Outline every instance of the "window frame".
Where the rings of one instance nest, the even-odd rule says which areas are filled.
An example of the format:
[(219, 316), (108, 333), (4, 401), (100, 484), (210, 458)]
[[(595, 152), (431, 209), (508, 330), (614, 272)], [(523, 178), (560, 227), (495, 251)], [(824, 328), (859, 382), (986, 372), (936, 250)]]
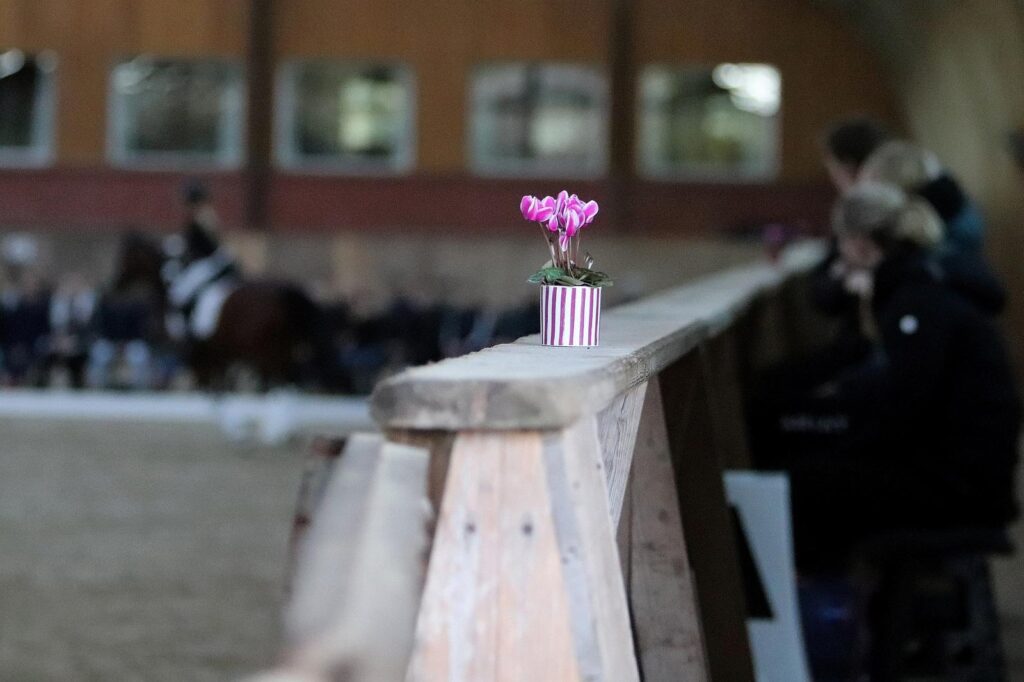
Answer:
[[(43, 76), (40, 87), (35, 94), (35, 100), (33, 104), (32, 143), (26, 147), (0, 146), (0, 168), (38, 168), (50, 166), (56, 161), (56, 136), (59, 58), (56, 53), (50, 50), (44, 50), (34, 53), (15, 48), (9, 50), (20, 50), (26, 57), (52, 59), (52, 67), (40, 69)], [(1, 53), (10, 51), (5, 49)]]
[[(468, 168), (476, 176), (496, 178), (560, 178), (590, 180), (602, 178), (609, 174), (611, 151), (611, 81), (606, 65), (597, 62), (552, 60), (498, 60), (478, 63), (471, 67), (467, 84), (465, 139)], [(601, 87), (596, 93), (599, 118), (598, 122), (600, 146), (593, 164), (582, 166), (577, 162), (558, 159), (518, 159), (512, 162), (485, 157), (475, 146), (476, 134), (476, 123), (477, 85), (480, 74), (486, 69), (505, 66), (575, 67), (592, 71), (592, 81)]]
[[(106, 155), (107, 160), (112, 166), (129, 169), (177, 171), (181, 169), (231, 171), (242, 169), (247, 161), (248, 99), (248, 86), (247, 73), (244, 63), (239, 59), (217, 56), (212, 57), (151, 54), (147, 53), (115, 60), (108, 72)], [(228, 67), (234, 81), (222, 97), (231, 97), (227, 109), (221, 115), (220, 125), (224, 125), (225, 148), (214, 153), (171, 151), (141, 151), (129, 149), (127, 145), (128, 108), (124, 97), (118, 93), (115, 82), (117, 67), (138, 58), (148, 58), (158, 61), (201, 63), (217, 63)]]
[[(648, 180), (681, 183), (709, 183), (743, 185), (771, 184), (780, 178), (782, 166), (784, 105), (782, 83), (782, 70), (777, 64), (765, 62), (723, 62), (711, 64), (704, 62), (651, 62), (642, 64), (637, 72), (635, 93), (634, 170), (639, 177)], [(691, 163), (655, 168), (645, 162), (642, 145), (642, 128), (645, 111), (644, 105), (643, 80), (646, 71), (653, 68), (665, 68), (677, 73), (685, 70), (712, 73), (718, 66), (728, 63), (761, 64), (774, 68), (780, 75), (780, 99), (778, 112), (772, 117), (773, 153), (767, 172), (761, 173), (740, 173), (711, 169), (700, 163)]]
[[(275, 167), (288, 172), (300, 174), (384, 177), (407, 175), (415, 169), (417, 161), (418, 133), (417, 129), (418, 99), (417, 81), (414, 68), (408, 63), (390, 60), (318, 58), (292, 58), (281, 61), (277, 67), (275, 77), (274, 115), (272, 148)], [(298, 107), (297, 76), (301, 68), (310, 65), (340, 65), (353, 71), (371, 68), (385, 68), (393, 70), (406, 91), (408, 103), (398, 141), (398, 152), (387, 163), (325, 155), (318, 157), (303, 154), (298, 150), (295, 137)]]

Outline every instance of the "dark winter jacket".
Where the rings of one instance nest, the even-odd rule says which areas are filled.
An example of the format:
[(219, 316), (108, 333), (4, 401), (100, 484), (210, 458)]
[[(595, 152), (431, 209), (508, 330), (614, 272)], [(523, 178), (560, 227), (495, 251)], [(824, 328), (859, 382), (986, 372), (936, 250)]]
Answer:
[[(939, 266), (936, 273), (946, 285), (958, 292), (987, 315), (999, 316), (1006, 306), (1006, 293), (1004, 287), (983, 259), (975, 254), (951, 248), (942, 248), (933, 256)], [(843, 332), (858, 334), (858, 310), (857, 297), (846, 291), (842, 281), (831, 276), (830, 270), (839, 256), (837, 249), (833, 246), (825, 260), (812, 275), (811, 286), (812, 303), (823, 314), (844, 319)]]
[(197, 219), (193, 218), (189, 220), (185, 227), (186, 257), (187, 262), (192, 262), (212, 255), (219, 247), (219, 243), (208, 228)]
[(876, 356), (839, 380), (839, 392), (852, 404), (867, 406), (876, 418), (851, 439), (851, 445), (871, 456), (894, 458), (909, 466), (919, 484), (956, 508), (956, 517), (966, 522), (1001, 523), (1015, 516), (1013, 485), (1021, 412), (1015, 382), (1001, 337), (983, 308), (960, 288), (951, 286), (937, 260), (913, 248), (886, 259), (876, 272), (872, 307), (880, 337)]
[(960, 252), (977, 254), (981, 251), (985, 230), (985, 221), (979, 209), (967, 196), (957, 182), (948, 175), (944, 174), (918, 188), (915, 193), (929, 202), (942, 219), (946, 229), (945, 240), (952, 249)]

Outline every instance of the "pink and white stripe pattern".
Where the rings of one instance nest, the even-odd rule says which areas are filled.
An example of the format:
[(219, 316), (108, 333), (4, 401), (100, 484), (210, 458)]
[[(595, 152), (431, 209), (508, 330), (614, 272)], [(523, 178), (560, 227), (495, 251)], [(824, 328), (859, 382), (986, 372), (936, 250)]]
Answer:
[(554, 346), (598, 346), (600, 338), (601, 287), (543, 285), (541, 289), (541, 341), (543, 345)]

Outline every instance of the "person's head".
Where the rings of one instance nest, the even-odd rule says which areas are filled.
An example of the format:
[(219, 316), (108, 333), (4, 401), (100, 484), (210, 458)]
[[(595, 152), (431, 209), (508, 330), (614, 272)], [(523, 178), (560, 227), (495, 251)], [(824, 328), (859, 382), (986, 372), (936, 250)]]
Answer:
[(210, 194), (205, 184), (199, 180), (194, 179), (186, 182), (183, 188), (182, 193), (185, 205), (191, 210), (195, 210), (210, 202)]
[(898, 249), (910, 247), (930, 249), (942, 240), (942, 223), (939, 217), (926, 201), (909, 195), (895, 185), (871, 182), (861, 182), (854, 186), (837, 201), (832, 214), (833, 231), (837, 238), (841, 255), (849, 266), (861, 269), (874, 269), (888, 255)]
[(863, 164), (874, 151), (889, 139), (890, 135), (886, 129), (870, 119), (858, 118), (837, 123), (828, 130), (824, 138), (825, 156), (825, 165), (834, 184), (842, 192), (849, 190), (856, 182)]
[(941, 163), (935, 154), (913, 143), (902, 140), (891, 140), (883, 144), (868, 157), (863, 164), (859, 176), (859, 180), (893, 184), (910, 193), (914, 193), (928, 183), (939, 177), (943, 171)]

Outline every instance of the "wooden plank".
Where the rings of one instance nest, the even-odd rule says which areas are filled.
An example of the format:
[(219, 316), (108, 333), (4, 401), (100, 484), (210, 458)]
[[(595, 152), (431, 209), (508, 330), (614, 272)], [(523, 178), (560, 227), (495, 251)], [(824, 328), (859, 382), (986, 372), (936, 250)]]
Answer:
[(708, 396), (699, 357), (692, 353), (661, 373), (659, 381), (687, 551), (697, 589), (700, 617), (708, 659), (708, 668), (712, 679), (735, 680), (753, 680), (753, 671), (746, 625), (746, 606), (734, 537), (724, 490), (722, 463), (716, 450)]
[(384, 443), (380, 436), (358, 435), (351, 438), (329, 484), (321, 507), (301, 545), (294, 592), (284, 616), (285, 649), (281, 668), (273, 675), (327, 679), (343, 670), (353, 682), (386, 682), (403, 680), (412, 648), (415, 617), (419, 601), (429, 508), (424, 497), (427, 471), (427, 454), (423, 449)]
[(596, 419), (582, 419), (570, 428), (545, 439), (545, 465), (569, 602), (576, 649), (583, 679), (628, 681), (639, 680), (631, 630), (629, 611), (615, 536), (609, 511), (603, 461)]
[(695, 587), (686, 549), (659, 385), (650, 382), (634, 456), (632, 485), (643, 492), (632, 499), (631, 527), (632, 531), (630, 584), (630, 598), (641, 668), (645, 682), (673, 682), (679, 680), (708, 680), (708, 672)]
[(809, 243), (787, 250), (779, 266), (761, 264), (731, 270), (602, 314), (602, 346), (590, 349), (541, 347), (537, 335), (458, 358), (406, 371), (379, 384), (372, 399), (372, 415), (384, 429), (440, 429), (453, 431), (471, 429), (560, 429), (605, 408), (619, 395), (638, 385), (708, 339), (728, 328), (754, 301), (779, 287), (787, 278), (811, 269), (823, 255), (819, 243)]
[(568, 603), (545, 476), (541, 435), (536, 433), (497, 434), (467, 433), (457, 436), (452, 451), (447, 485), (431, 556), (424, 595), (416, 629), (416, 644), (408, 679), (412, 681), (459, 680), (467, 682), (479, 680), (567, 681), (581, 679), (572, 638)]
[(569, 430), (545, 436), (536, 432), (471, 432), (458, 434), (452, 451), (446, 492), (431, 555), (409, 680), (615, 680), (623, 682), (638, 680), (624, 587), (610, 517), (596, 422), (592, 419)]
[(336, 464), (345, 446), (345, 439), (316, 438), (311, 444), (302, 475), (289, 543), (285, 584), (286, 594), (291, 592), (298, 560), (298, 551), (314, 518), (317, 514), (329, 483), (332, 479)]
[(745, 409), (740, 382), (740, 370), (737, 351), (735, 331), (729, 330), (705, 343), (700, 350), (703, 381), (708, 393), (712, 427), (717, 451), (724, 469), (748, 469), (752, 466), (746, 432)]
[(640, 418), (648, 383), (644, 382), (616, 397), (611, 404), (597, 415), (598, 438), (603, 454), (603, 462), (606, 474), (609, 506), (613, 528), (618, 528), (635, 445)]
[[(616, 532), (616, 542), (623, 582), (627, 586), (631, 584), (632, 523), (632, 501), (633, 475), (631, 474), (625, 490), (619, 522)], [(627, 590), (627, 602), (631, 599), (628, 588)]]
[(429, 454), (428, 478), (427, 483), (427, 494), (433, 509), (441, 509), (442, 502), (455, 434), (450, 432), (440, 431), (426, 431), (394, 430), (386, 433), (386, 439), (390, 442), (400, 443), (426, 449)]

